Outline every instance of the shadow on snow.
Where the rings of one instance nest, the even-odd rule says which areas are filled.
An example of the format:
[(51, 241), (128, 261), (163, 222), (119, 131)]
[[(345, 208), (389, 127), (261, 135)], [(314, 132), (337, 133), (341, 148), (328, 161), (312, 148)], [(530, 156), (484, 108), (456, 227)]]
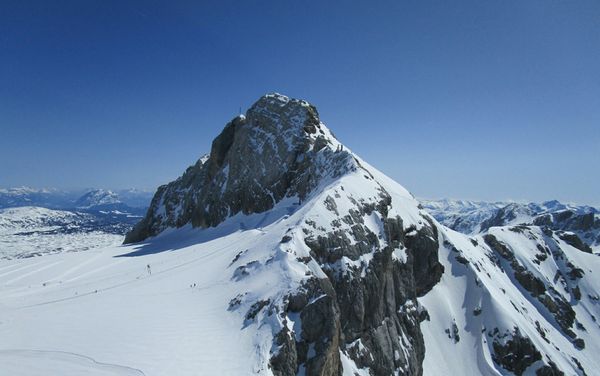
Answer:
[(277, 206), (267, 212), (247, 215), (242, 214), (238, 214), (227, 219), (216, 227), (202, 229), (198, 228), (194, 228), (189, 224), (179, 228), (171, 228), (164, 231), (157, 236), (126, 247), (135, 249), (133, 251), (114, 256), (115, 257), (133, 257), (149, 255), (169, 251), (174, 251), (194, 245), (210, 242), (210, 241), (230, 235), (237, 232), (252, 231), (266, 232), (262, 229), (286, 219), (300, 207), (296, 198), (288, 198), (279, 203)]

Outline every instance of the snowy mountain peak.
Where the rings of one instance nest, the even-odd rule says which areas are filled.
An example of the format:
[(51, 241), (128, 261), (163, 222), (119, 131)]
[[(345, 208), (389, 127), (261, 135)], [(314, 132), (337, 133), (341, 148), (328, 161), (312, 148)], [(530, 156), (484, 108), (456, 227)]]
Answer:
[(417, 299), (431, 289), (441, 278), (444, 269), (437, 260), (438, 234), (431, 218), (418, 208), (418, 202), (404, 189), (343, 147), (319, 119), (317, 109), (308, 102), (270, 93), (260, 98), (242, 117), (235, 117), (213, 141), (209, 158), (200, 160), (175, 181), (159, 188), (145, 217), (126, 237), (126, 243), (148, 239), (147, 244), (196, 228), (192, 233), (225, 239), (232, 234), (245, 233), (253, 243), (244, 246), (231, 261), (231, 282), (237, 284), (240, 294), (231, 297), (228, 310), (244, 317), (244, 325), (259, 331), (260, 351), (259, 358), (268, 360), (260, 367), (268, 367), (274, 375), (308, 374), (339, 375), (344, 368), (351, 372), (371, 368), (378, 374), (392, 374), (401, 368), (418, 375), (424, 351), (419, 323), (425, 318)]
[(83, 209), (91, 208), (95, 207), (108, 205), (117, 204), (121, 203), (117, 194), (109, 190), (99, 189), (95, 189), (86, 193), (77, 200), (75, 204), (75, 207)]
[(195, 227), (209, 227), (216, 226), (228, 217), (240, 213), (247, 214), (264, 212), (271, 209), (283, 199), (295, 197), (297, 201), (302, 201), (320, 184), (327, 179), (337, 177), (360, 167), (356, 158), (340, 144), (320, 120), (316, 108), (304, 100), (293, 99), (279, 94), (266, 94), (251, 106), (244, 116), (238, 116), (231, 120), (214, 140), (208, 158), (202, 158), (175, 181), (159, 188), (146, 217), (127, 238), (126, 242), (135, 242), (157, 234), (169, 227), (180, 227), (191, 222)]

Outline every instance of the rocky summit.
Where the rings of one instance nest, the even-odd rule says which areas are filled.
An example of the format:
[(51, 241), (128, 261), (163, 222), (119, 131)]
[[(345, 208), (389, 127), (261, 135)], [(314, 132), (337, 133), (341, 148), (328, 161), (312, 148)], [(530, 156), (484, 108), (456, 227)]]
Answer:
[(136, 242), (157, 234), (169, 227), (180, 227), (188, 223), (196, 227), (215, 227), (226, 218), (239, 213), (247, 214), (264, 212), (272, 208), (284, 198), (295, 197), (300, 203), (324, 179), (337, 177), (351, 169), (356, 168), (356, 162), (349, 152), (342, 150), (339, 143), (320, 121), (316, 108), (305, 101), (293, 99), (277, 94), (270, 94), (262, 97), (243, 115), (234, 118), (213, 141), (210, 153), (188, 169), (179, 179), (158, 189), (145, 219), (127, 236), (126, 243)]

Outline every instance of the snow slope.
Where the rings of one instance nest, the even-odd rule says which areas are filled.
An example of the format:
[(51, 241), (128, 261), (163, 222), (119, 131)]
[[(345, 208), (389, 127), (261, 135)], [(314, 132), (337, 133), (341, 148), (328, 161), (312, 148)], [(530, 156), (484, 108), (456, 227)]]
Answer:
[[(566, 374), (583, 374), (578, 368), (578, 361), (591, 375), (597, 367), (598, 339), (600, 328), (596, 320), (599, 313), (598, 300), (600, 264), (597, 256), (583, 252), (567, 244), (554, 234), (549, 236), (533, 225), (518, 232), (508, 228), (493, 228), (490, 232), (514, 254), (515, 261), (542, 283), (546, 292), (539, 295), (534, 294), (527, 290), (516, 277), (514, 266), (488, 246), (482, 234), (470, 239), (461, 234), (448, 229), (443, 230), (444, 245), (439, 255), (447, 271), (431, 292), (419, 300), (428, 310), (431, 318), (422, 325), (427, 345), (424, 367), (425, 374), (440, 374), (445, 370), (460, 370), (469, 374), (498, 375), (511, 374), (494, 364), (494, 343), (505, 343), (514, 333), (516, 327), (521, 335), (529, 338), (543, 357), (536, 364), (552, 362)], [(555, 315), (542, 303), (540, 297), (550, 295), (557, 301), (563, 301), (573, 308), (575, 325), (562, 328)], [(585, 344), (585, 350), (578, 347), (575, 338), (581, 338)], [(448, 353), (472, 354), (473, 356), (451, 357)], [(579, 270), (583, 274), (580, 278), (572, 270)], [(575, 290), (580, 290), (580, 298)]]
[[(252, 333), (240, 331), (239, 318), (227, 311), (229, 300), (237, 294), (238, 289), (227, 274), (227, 267), (240, 247), (248, 247), (258, 242), (260, 233), (237, 233), (204, 243), (203, 238), (184, 230), (158, 240), (153, 249), (163, 251), (141, 257), (117, 257), (143, 247), (114, 247), (73, 254), (62, 254), (3, 263), (0, 272), (1, 295), (0, 360), (9, 352), (11, 358), (27, 363), (31, 351), (46, 351), (46, 361), (56, 363), (56, 352), (93, 358), (93, 362), (76, 364), (94, 370), (96, 362), (140, 370), (141, 374), (149, 375), (246, 374), (253, 369), (255, 352)], [(79, 358), (63, 360), (69, 368)], [(146, 273), (146, 264), (151, 264), (152, 276)], [(118, 367), (113, 374), (125, 374)], [(14, 374), (29, 374), (20, 372), (17, 366)], [(186, 246), (191, 240), (198, 245)], [(54, 370), (61, 374), (62, 366)], [(26, 352), (14, 353), (15, 349)]]

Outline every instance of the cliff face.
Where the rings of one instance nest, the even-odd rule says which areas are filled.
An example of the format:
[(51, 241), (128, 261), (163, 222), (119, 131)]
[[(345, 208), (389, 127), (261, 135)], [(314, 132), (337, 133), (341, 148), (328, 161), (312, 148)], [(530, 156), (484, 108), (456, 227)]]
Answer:
[(398, 212), (391, 213), (393, 202), (392, 196), (381, 185), (377, 195), (361, 202), (355, 200), (355, 192), (342, 184), (334, 187), (322, 202), (328, 213), (309, 213), (302, 227), (302, 240), (309, 248), (310, 259), (315, 261), (327, 278), (309, 278), (298, 292), (289, 297), (282, 307), (286, 315), (300, 314), (302, 336), (293, 340), (285, 328), (278, 336), (283, 351), (272, 360), (272, 367), (276, 375), (296, 374), (290, 370), (304, 368), (308, 374), (339, 375), (342, 371), (340, 356), (359, 370), (364, 369), (376, 375), (398, 374), (421, 375), (425, 347), (419, 323), (427, 317), (426, 311), (416, 300), (440, 280), (444, 268), (437, 262), (438, 234), (435, 225), (424, 215), (419, 223), (406, 226)]

